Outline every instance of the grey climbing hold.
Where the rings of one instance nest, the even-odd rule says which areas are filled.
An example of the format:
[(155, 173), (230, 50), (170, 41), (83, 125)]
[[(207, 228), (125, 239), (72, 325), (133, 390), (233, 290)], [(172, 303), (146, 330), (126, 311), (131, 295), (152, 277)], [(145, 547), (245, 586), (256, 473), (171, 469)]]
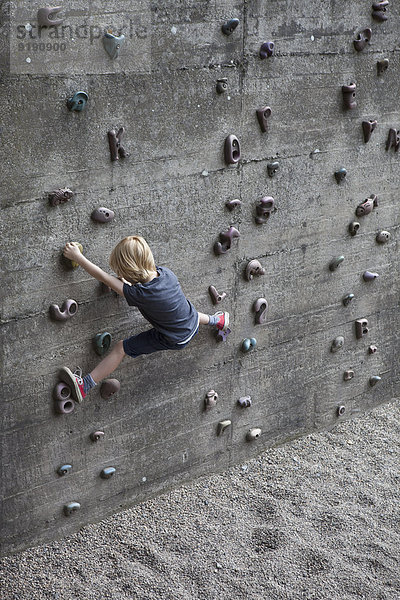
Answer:
[(382, 231), (378, 233), (376, 237), (376, 241), (381, 244), (387, 243), (389, 240), (391, 236), (391, 234), (387, 231)]
[(254, 302), (253, 306), (253, 310), (256, 314), (255, 315), (255, 323), (258, 324), (264, 324), (266, 320), (266, 315), (268, 308), (268, 303), (266, 299), (264, 298), (259, 298)]
[(344, 306), (348, 306), (353, 299), (354, 299), (355, 295), (351, 293), (343, 297), (342, 302)]
[(231, 420), (223, 420), (218, 423), (217, 430), (217, 435), (219, 436), (223, 434), (232, 424)]
[(337, 270), (344, 260), (344, 256), (338, 256), (331, 261), (329, 265), (329, 269), (330, 271), (334, 271)]
[(114, 467), (107, 467), (103, 469), (100, 474), (101, 478), (105, 479), (109, 479), (110, 478), (115, 474), (116, 470)]
[(73, 196), (74, 192), (68, 188), (60, 188), (51, 192), (50, 192), (48, 196), (49, 202), (51, 206), (56, 206), (62, 203), (69, 201)]
[(360, 228), (360, 223), (354, 221), (349, 224), (349, 231), (350, 235), (355, 236), (358, 232)]
[(337, 412), (338, 416), (343, 416), (345, 414), (346, 410), (345, 406), (343, 405), (342, 405), (337, 408)]
[(269, 176), (271, 178), (275, 176), (280, 167), (280, 163), (278, 161), (274, 161), (267, 164), (267, 172)]
[(60, 466), (57, 470), (57, 472), (59, 476), (65, 476), (65, 475), (69, 474), (72, 469), (72, 465), (67, 464)]
[(102, 431), (95, 431), (90, 434), (90, 437), (91, 441), (96, 442), (100, 441), (104, 436), (104, 432)]
[(255, 338), (247, 338), (243, 340), (241, 347), (242, 351), (246, 353), (255, 348), (257, 343)]
[(79, 112), (83, 110), (86, 106), (88, 101), (88, 94), (83, 91), (78, 91), (71, 97), (67, 99), (67, 108), (71, 111)]
[(42, 27), (58, 26), (63, 23), (64, 19), (57, 19), (53, 18), (56, 14), (62, 10), (63, 6), (57, 6), (55, 7), (48, 7), (40, 8), (37, 13), (37, 18), (38, 24)]
[(368, 271), (366, 271), (363, 273), (363, 277), (364, 281), (372, 281), (378, 278), (380, 274)]
[(378, 382), (380, 382), (382, 378), (380, 376), (376, 375), (371, 377), (370, 376), (369, 383), (371, 387), (375, 386)]
[(102, 223), (107, 223), (113, 220), (115, 215), (115, 213), (111, 210), (105, 207), (99, 207), (94, 210), (91, 215), (91, 218), (96, 221)]
[(64, 513), (66, 516), (70, 516), (71, 515), (80, 509), (81, 507), (80, 503), (74, 501), (64, 505)]
[(246, 437), (247, 441), (252, 441), (256, 440), (260, 437), (262, 432), (260, 428), (251, 428), (247, 433)]
[(347, 170), (343, 167), (339, 169), (334, 173), (334, 175), (336, 180), (339, 185), (345, 178), (347, 174)]
[(109, 29), (104, 35), (103, 40), (103, 44), (104, 48), (112, 60), (118, 58), (122, 47), (125, 41), (125, 36), (123, 35), (117, 36), (113, 35)]
[(245, 396), (240, 398), (239, 398), (237, 402), (241, 408), (244, 408), (251, 407), (252, 403), (251, 398), (250, 396)]
[(205, 408), (208, 410), (215, 407), (217, 405), (218, 399), (218, 393), (213, 390), (213, 389), (208, 392), (207, 392), (205, 400)]
[(331, 351), (332, 353), (336, 353), (338, 351), (343, 348), (344, 344), (344, 337), (342, 336), (338, 336), (332, 341), (331, 346)]
[(352, 379), (354, 376), (354, 371), (352, 370), (348, 370), (344, 372), (343, 377), (344, 381), (348, 381)]

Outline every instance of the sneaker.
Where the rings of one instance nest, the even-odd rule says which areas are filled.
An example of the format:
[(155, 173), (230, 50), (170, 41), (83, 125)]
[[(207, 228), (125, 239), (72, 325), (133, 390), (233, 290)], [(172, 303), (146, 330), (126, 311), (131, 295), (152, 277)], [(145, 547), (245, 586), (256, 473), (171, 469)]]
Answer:
[(225, 332), (227, 331), (229, 324), (229, 313), (220, 311), (215, 313), (213, 316), (218, 317), (218, 320), (216, 326), (218, 330)]
[(86, 396), (84, 389), (84, 384), (82, 376), (82, 370), (78, 366), (73, 374), (68, 367), (62, 367), (59, 373), (60, 379), (71, 387), (71, 392), (74, 399), (80, 404)]

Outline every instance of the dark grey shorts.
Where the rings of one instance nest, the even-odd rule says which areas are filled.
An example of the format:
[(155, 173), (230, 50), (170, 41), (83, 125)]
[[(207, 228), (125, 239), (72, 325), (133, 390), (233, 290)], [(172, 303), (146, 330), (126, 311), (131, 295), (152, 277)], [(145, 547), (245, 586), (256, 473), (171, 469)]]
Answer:
[[(179, 350), (184, 348), (191, 340), (185, 344), (179, 344), (169, 339), (154, 328), (123, 340), (124, 353), (132, 357), (136, 357), (143, 354), (150, 354), (158, 351), (167, 350)], [(194, 335), (196, 335), (199, 329), (197, 329)]]

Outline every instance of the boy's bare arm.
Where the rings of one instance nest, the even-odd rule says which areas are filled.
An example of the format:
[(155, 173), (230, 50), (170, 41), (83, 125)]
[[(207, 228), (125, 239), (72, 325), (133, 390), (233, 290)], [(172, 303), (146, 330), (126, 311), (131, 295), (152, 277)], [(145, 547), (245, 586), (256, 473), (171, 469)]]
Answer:
[(77, 245), (73, 243), (67, 243), (64, 248), (63, 253), (65, 257), (78, 263), (91, 276), (108, 286), (120, 295), (124, 297), (123, 290), (123, 282), (117, 278), (107, 273), (86, 258), (80, 251)]

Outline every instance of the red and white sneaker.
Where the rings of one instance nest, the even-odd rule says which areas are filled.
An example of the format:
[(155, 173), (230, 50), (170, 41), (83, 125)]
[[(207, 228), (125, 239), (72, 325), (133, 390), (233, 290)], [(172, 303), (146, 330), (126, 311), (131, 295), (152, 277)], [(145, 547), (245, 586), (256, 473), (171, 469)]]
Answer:
[(218, 330), (225, 332), (227, 331), (229, 324), (229, 313), (220, 311), (215, 313), (213, 316), (218, 317), (218, 320), (216, 326)]
[(74, 399), (79, 403), (87, 396), (84, 392), (84, 384), (82, 376), (82, 369), (78, 367), (74, 373), (67, 367), (61, 367), (59, 374), (61, 380), (71, 387), (71, 392)]

